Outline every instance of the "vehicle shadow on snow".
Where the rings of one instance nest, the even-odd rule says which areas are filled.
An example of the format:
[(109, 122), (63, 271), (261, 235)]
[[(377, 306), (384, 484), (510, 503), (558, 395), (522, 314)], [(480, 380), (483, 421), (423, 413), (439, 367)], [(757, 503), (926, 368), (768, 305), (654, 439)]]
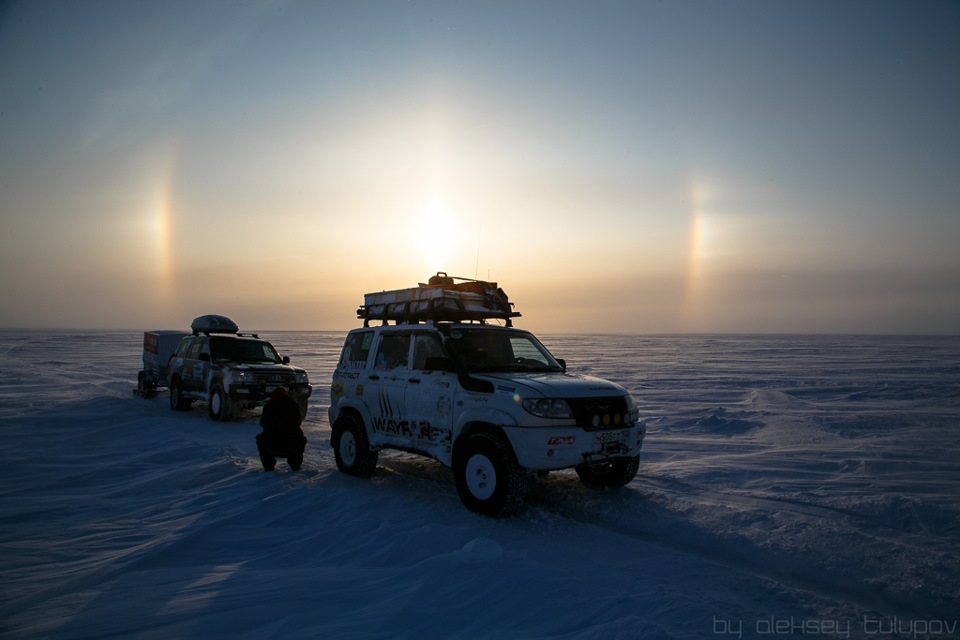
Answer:
[[(619, 490), (585, 485), (571, 468), (540, 476), (536, 474), (529, 476), (527, 494), (522, 509), (507, 518), (514, 521), (540, 517), (547, 514), (572, 520), (596, 523), (598, 516), (628, 511), (638, 515), (655, 513), (659, 507), (648, 492), (643, 492), (636, 487), (637, 480)], [(371, 479), (372, 483), (378, 485), (377, 490), (394, 490), (405, 493), (416, 492), (445, 495), (457, 501), (457, 508), (466, 509), (459, 501), (452, 471), (435, 460), (401, 452), (381, 452), (377, 468)]]
[[(724, 504), (722, 495), (711, 493), (707, 497), (686, 494), (695, 489), (670, 476), (639, 474), (629, 485), (618, 489), (592, 487), (581, 482), (572, 468), (531, 478), (523, 508), (505, 520), (511, 525), (558, 526), (565, 522), (597, 528), (625, 538), (687, 556), (753, 580), (780, 584), (790, 593), (806, 594), (811, 606), (841, 607), (846, 615), (855, 617), (868, 612), (884, 612), (894, 615), (939, 612), (944, 603), (918, 600), (918, 594), (901, 593), (884, 587), (866, 575), (855, 579), (857, 558), (842, 549), (824, 549), (809, 540), (818, 530), (771, 531), (777, 524), (769, 504)], [(423, 501), (430, 495), (444, 497), (445, 509), (461, 509), (451, 471), (437, 462), (415, 456), (390, 452), (381, 456), (370, 491), (388, 491), (403, 500)], [(816, 549), (797, 552), (813, 543)]]

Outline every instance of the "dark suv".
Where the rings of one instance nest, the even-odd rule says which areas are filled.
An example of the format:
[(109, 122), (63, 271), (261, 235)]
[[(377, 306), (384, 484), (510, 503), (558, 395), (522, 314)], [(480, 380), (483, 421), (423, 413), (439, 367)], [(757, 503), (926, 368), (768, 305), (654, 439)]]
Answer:
[(202, 316), (194, 320), (192, 326), (193, 334), (182, 339), (169, 365), (170, 404), (173, 409), (183, 411), (188, 410), (193, 400), (208, 401), (210, 418), (216, 421), (230, 420), (237, 409), (250, 409), (263, 404), (275, 388), (283, 386), (300, 406), (301, 414), (305, 417), (312, 388), (305, 370), (291, 366), (289, 357), (281, 357), (271, 343), (253, 334), (238, 333), (236, 324), (223, 316)]

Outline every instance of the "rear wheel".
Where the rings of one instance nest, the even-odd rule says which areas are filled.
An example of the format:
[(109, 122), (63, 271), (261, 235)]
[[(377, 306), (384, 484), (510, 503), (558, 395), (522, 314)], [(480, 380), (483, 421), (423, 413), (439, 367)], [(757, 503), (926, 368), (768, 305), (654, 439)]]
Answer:
[(332, 443), (334, 450), (336, 465), (341, 472), (354, 476), (369, 477), (375, 471), (379, 455), (378, 450), (371, 450), (365, 428), (361, 420), (354, 415), (345, 415), (336, 420), (333, 427), (333, 434)]
[(577, 465), (574, 470), (584, 484), (603, 487), (618, 488), (626, 485), (636, 476), (639, 466), (639, 456), (624, 458), (615, 458), (600, 462)]
[(508, 444), (503, 437), (488, 433), (480, 433), (469, 436), (457, 449), (453, 463), (453, 468), (457, 490), (462, 503), (474, 512), (493, 517), (500, 517), (511, 514), (520, 508), (526, 495), (527, 477), (523, 469), (518, 465)]
[(182, 388), (182, 384), (179, 378), (174, 377), (171, 381), (170, 386), (170, 405), (173, 410), (182, 411), (186, 411), (190, 409), (191, 403), (191, 399), (183, 397)]
[(209, 402), (209, 414), (211, 419), (215, 421), (228, 421), (232, 418), (233, 410), (231, 401), (222, 386), (218, 384), (213, 386), (210, 393)]

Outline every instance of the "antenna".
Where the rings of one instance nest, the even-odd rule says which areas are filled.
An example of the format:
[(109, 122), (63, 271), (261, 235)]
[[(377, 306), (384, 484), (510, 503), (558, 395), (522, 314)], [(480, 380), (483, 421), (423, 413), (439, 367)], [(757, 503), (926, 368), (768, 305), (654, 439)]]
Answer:
[(475, 274), (475, 279), (478, 279), (479, 264), (480, 250), (481, 243), (482, 225), (482, 220), (481, 220), (478, 227), (477, 253), (476, 257)]

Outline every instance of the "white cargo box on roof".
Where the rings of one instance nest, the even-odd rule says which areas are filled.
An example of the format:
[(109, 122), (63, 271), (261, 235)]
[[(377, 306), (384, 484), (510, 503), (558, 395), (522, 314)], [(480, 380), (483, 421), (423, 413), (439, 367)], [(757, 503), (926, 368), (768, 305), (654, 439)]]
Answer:
[(238, 330), (238, 325), (227, 316), (212, 314), (196, 317), (191, 324), (191, 329), (194, 334), (206, 333), (204, 334), (219, 333), (237, 334)]
[(510, 326), (512, 318), (519, 317), (520, 313), (513, 310), (506, 294), (493, 282), (449, 277), (443, 271), (432, 277), (428, 284), (421, 283), (417, 287), (364, 294), (364, 304), (357, 310), (358, 318), (364, 319), (366, 323), (372, 320), (403, 322), (416, 322), (434, 320), (459, 321), (469, 320), (504, 319)]

